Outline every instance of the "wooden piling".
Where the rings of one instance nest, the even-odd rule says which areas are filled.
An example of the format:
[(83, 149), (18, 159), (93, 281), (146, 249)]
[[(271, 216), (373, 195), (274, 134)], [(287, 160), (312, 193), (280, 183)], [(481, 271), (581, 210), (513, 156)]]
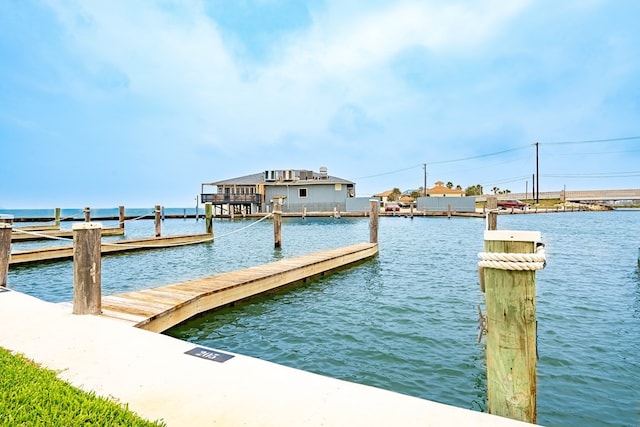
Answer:
[(8, 267), (9, 267), (11, 248), (11, 241), (13, 217), (8, 215), (0, 215), (0, 287), (6, 287), (7, 283)]
[[(535, 270), (516, 271), (493, 268), (484, 268), (484, 275), (486, 299), (487, 332), (486, 343), (488, 413), (536, 424), (537, 413), (536, 404), (536, 318), (535, 295)], [(508, 253), (535, 253), (536, 244), (541, 238), (539, 232), (521, 231), (485, 231), (485, 252)]]
[(213, 230), (212, 211), (213, 211), (211, 202), (206, 202), (205, 205), (205, 232), (209, 234), (213, 235)]
[(86, 222), (72, 225), (73, 234), (74, 284), (73, 309), (73, 314), (92, 314), (97, 315), (101, 314), (101, 231), (102, 225), (99, 223)]
[(274, 248), (279, 250), (282, 246), (282, 214), (280, 200), (276, 199), (273, 213), (274, 219)]
[(54, 221), (55, 226), (60, 227), (61, 217), (61, 209), (59, 208), (55, 208), (54, 211)]
[(160, 237), (161, 235), (161, 206), (159, 205), (155, 205), (155, 211), (154, 209), (155, 219), (155, 237)]
[(124, 228), (125, 220), (125, 207), (123, 206), (119, 206), (119, 228)]
[(91, 211), (90, 207), (86, 207), (85, 206), (84, 211), (85, 222), (90, 222), (90, 211)]
[(370, 222), (369, 226), (370, 232), (370, 243), (378, 243), (378, 225), (379, 209), (380, 211), (379, 205), (379, 201), (376, 199), (370, 199)]
[(487, 210), (487, 230), (497, 230), (497, 196), (488, 196), (485, 207)]

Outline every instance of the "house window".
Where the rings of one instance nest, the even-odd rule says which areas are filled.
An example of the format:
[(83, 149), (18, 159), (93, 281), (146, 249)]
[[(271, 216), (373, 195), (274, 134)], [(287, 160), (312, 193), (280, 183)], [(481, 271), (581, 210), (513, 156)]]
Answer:
[(298, 191), (298, 197), (301, 198), (306, 198), (308, 194), (307, 188), (299, 188)]
[(342, 185), (341, 183), (337, 183), (334, 185), (335, 191), (341, 191), (342, 189)]

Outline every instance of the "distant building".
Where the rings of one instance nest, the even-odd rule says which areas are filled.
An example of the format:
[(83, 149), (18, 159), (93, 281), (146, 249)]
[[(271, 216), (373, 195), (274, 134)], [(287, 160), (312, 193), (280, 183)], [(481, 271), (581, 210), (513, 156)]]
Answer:
[[(266, 212), (272, 211), (274, 200), (281, 199), (283, 212), (302, 212), (304, 206), (310, 212), (332, 212), (334, 208), (340, 211), (345, 211), (347, 199), (355, 197), (355, 183), (338, 177), (328, 175), (327, 167), (321, 167), (318, 172), (291, 169), (279, 170), (267, 170), (263, 172), (215, 182), (201, 184), (201, 203), (211, 202), (214, 206), (215, 210), (225, 214), (232, 212), (236, 214)], [(205, 192), (205, 187), (216, 187), (215, 192)]]
[(462, 190), (456, 189), (451, 189), (445, 186), (442, 181), (436, 181), (435, 186), (427, 190), (427, 196), (432, 197), (464, 197), (466, 193)]

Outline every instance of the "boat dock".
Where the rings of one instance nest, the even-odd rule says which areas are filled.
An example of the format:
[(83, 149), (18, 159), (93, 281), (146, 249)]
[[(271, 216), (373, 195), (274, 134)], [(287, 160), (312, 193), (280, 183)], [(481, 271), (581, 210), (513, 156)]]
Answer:
[(361, 243), (348, 246), (278, 261), (241, 270), (221, 274), (214, 276), (156, 288), (101, 297), (102, 315), (126, 321), (140, 328), (156, 332), (162, 332), (196, 315), (266, 292), (288, 285), (305, 281), (313, 277), (371, 258), (378, 253), (378, 245), (374, 243)]
[[(101, 244), (101, 253), (104, 255), (126, 252), (166, 248), (174, 246), (180, 246), (214, 241), (210, 234), (205, 233), (203, 234), (170, 236), (146, 238), (121, 240), (109, 242), (105, 242)], [(50, 247), (12, 251), (9, 261), (9, 267), (29, 264), (69, 260), (73, 258), (73, 245), (62, 245)]]
[[(12, 231), (11, 242), (18, 242), (39, 240), (43, 240), (51, 238), (66, 238), (73, 239), (73, 231), (70, 229), (66, 229), (62, 230), (58, 228), (48, 229), (39, 229), (31, 230), (24, 228), (24, 232), (20, 232), (21, 228), (18, 228)], [(124, 227), (116, 227), (112, 228), (103, 228), (101, 231), (103, 237), (108, 236), (122, 236), (126, 233)], [(37, 232), (33, 231), (37, 230)]]

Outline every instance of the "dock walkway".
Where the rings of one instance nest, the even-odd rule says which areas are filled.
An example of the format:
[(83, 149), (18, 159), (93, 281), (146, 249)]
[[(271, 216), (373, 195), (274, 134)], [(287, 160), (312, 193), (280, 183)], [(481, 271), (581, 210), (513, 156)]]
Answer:
[(278, 261), (237, 271), (225, 273), (214, 276), (156, 288), (102, 297), (102, 308), (103, 316), (112, 317), (132, 323), (137, 327), (157, 332), (161, 332), (198, 314), (262, 293), (287, 285), (304, 281), (308, 279), (375, 256), (378, 252), (378, 245), (374, 243), (361, 243), (348, 246)]
[[(40, 240), (44, 240), (50, 238), (73, 238), (73, 231), (70, 229), (61, 229), (57, 228), (49, 229), (38, 229), (37, 233), (33, 232), (35, 230), (30, 230), (25, 227), (21, 230), (25, 232), (20, 232), (21, 228), (14, 229), (11, 238), (11, 242), (16, 242)], [(101, 236), (121, 236), (125, 234), (125, 229), (122, 227), (115, 227), (113, 228), (105, 228), (101, 229)]]
[[(101, 253), (105, 255), (133, 251), (165, 248), (180, 245), (194, 244), (213, 241), (212, 236), (207, 233), (203, 234), (156, 237), (136, 239), (118, 240), (110, 242), (105, 242), (101, 244)], [(73, 246), (67, 245), (12, 251), (9, 262), (9, 267), (29, 264), (68, 260), (73, 258)]]

